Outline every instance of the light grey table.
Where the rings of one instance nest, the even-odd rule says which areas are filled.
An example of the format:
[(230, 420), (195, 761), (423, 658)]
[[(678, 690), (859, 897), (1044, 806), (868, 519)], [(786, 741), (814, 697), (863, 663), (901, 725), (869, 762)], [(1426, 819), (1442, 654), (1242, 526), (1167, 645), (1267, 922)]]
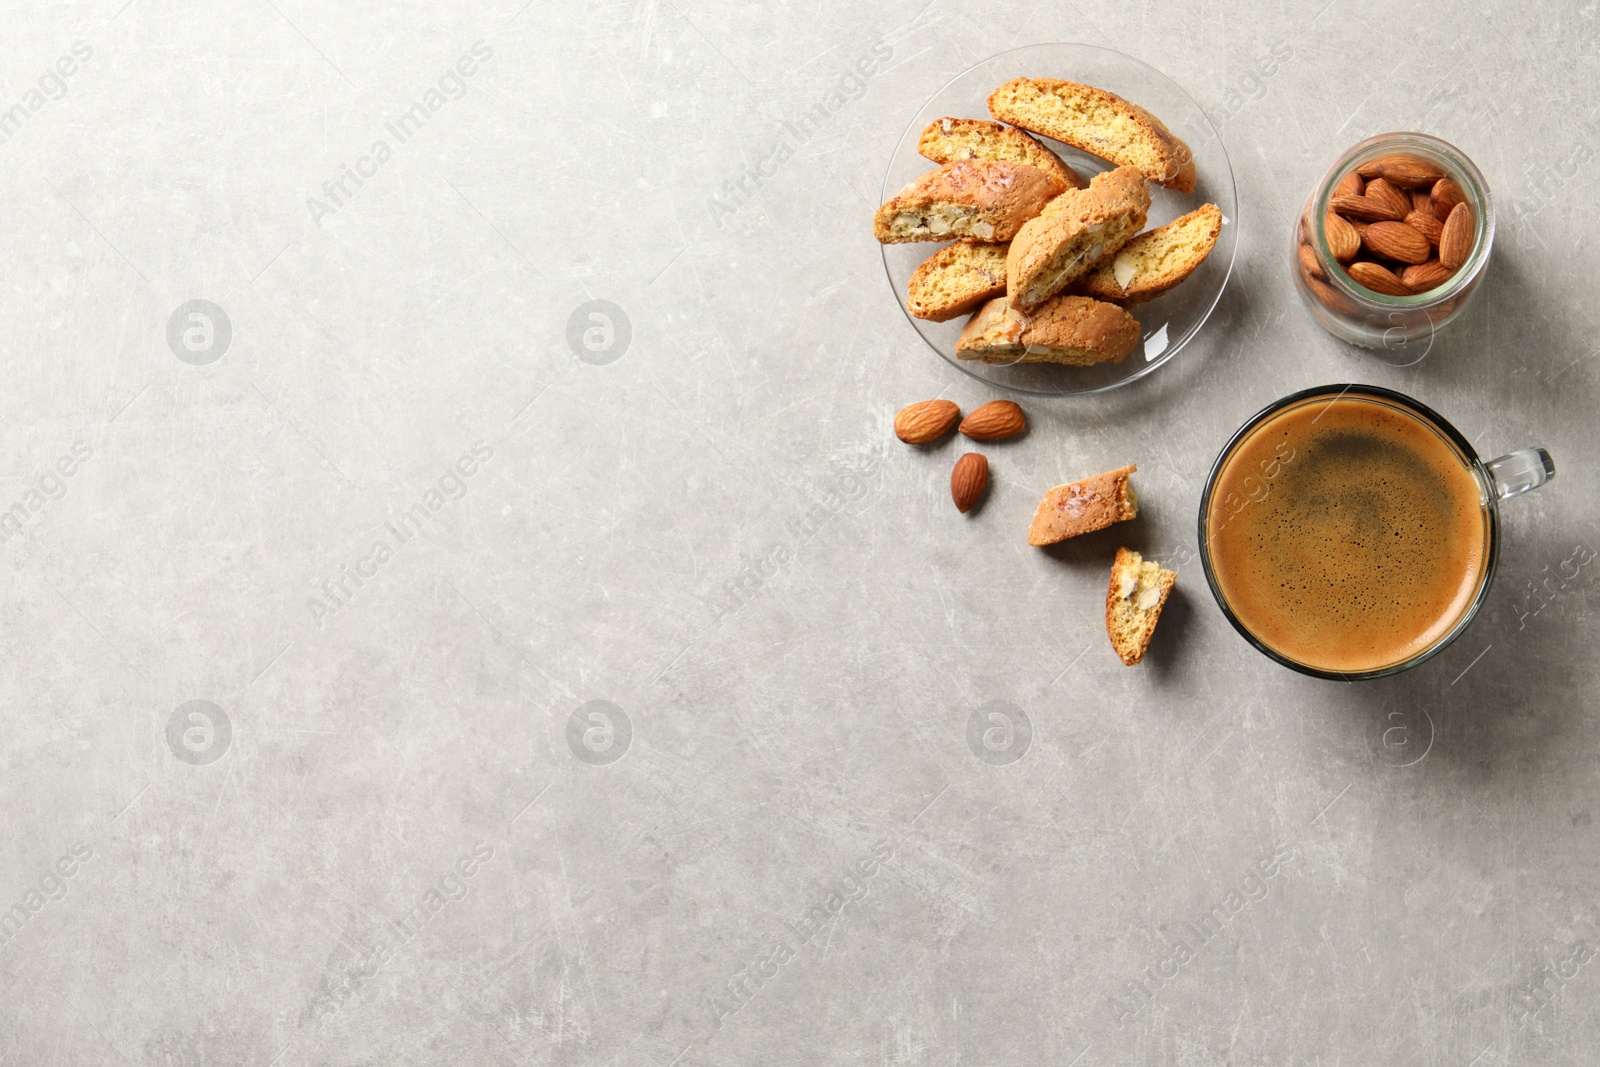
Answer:
[[(1600, 15), (1593, 2), (1474, 9), (1343, 0), (1292, 6), (934, 3), (754, 5), (699, 0), (481, 5), (97, 2), (12, 8), (0, 68), (0, 164), (4, 597), (0, 1064), (616, 1064), (1593, 1064), (1600, 1055), (1596, 682), (1597, 181)], [(895, 306), (866, 222), (904, 121), (947, 78), (993, 51), (1050, 39), (1113, 45), (1167, 72), (1210, 110), (1231, 153), (1240, 192), (1240, 256), (1228, 293), (1202, 340), (1149, 380), (1098, 400), (1030, 402), (1031, 434), (993, 448), (990, 500), (963, 519), (946, 495), (957, 443), (920, 455), (890, 437), (894, 410), (937, 394), (970, 406), (994, 396), (927, 351)], [(1486, 454), (1541, 443), (1561, 464), (1556, 483), (1507, 507), (1502, 570), (1487, 609), (1460, 642), (1420, 669), (1381, 684), (1335, 685), (1290, 674), (1246, 647), (1212, 604), (1194, 555), (1197, 494), (1218, 445), (1249, 413), (1288, 390), (1343, 379), (1400, 388), (1453, 418)], [(1420, 364), (1400, 369), (1324, 336), (1294, 300), (1284, 256), (1293, 211), (1334, 154), (1363, 135), (1411, 127), (1467, 150), (1493, 183), (1502, 217), (1496, 256), (1475, 306)], [(1143, 667), (1117, 664), (1100, 625), (1107, 540), (1040, 553), (1021, 536), (1043, 487), (1138, 461), (1145, 513), (1116, 537), (1180, 567), (1179, 590)], [(1010, 750), (968, 747), (972, 714), (995, 700), (1015, 710)], [(822, 103), (827, 116), (802, 140), (783, 126)]]

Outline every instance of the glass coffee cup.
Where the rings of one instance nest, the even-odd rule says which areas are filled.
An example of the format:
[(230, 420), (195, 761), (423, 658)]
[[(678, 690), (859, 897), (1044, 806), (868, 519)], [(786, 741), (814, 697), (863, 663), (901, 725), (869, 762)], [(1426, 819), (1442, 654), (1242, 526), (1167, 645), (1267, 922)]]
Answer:
[(1228, 621), (1257, 649), (1290, 669), (1321, 678), (1352, 680), (1386, 676), (1416, 666), (1439, 652), (1464, 631), (1483, 604), (1493, 579), (1500, 545), (1499, 502), (1549, 482), (1556, 470), (1548, 451), (1532, 447), (1485, 462), (1452, 424), (1414, 399), (1380, 387), (1350, 384), (1315, 387), (1281, 399), (1252, 417), (1223, 447), (1206, 482), (1199, 513), (1201, 560), (1212, 592)]

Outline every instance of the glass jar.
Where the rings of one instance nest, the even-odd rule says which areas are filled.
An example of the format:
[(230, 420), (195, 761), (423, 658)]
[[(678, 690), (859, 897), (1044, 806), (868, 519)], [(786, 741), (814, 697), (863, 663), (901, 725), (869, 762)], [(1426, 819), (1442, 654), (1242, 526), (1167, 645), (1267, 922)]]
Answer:
[[(1459, 149), (1437, 138), (1419, 133), (1396, 132), (1374, 136), (1351, 146), (1325, 174), (1306, 201), (1291, 239), (1290, 261), (1296, 289), (1314, 317), (1329, 332), (1351, 344), (1407, 356), (1407, 364), (1425, 355), (1436, 333), (1460, 315), (1477, 286), (1490, 255), (1496, 224), (1488, 186), (1479, 170)], [(1460, 189), (1461, 201), (1471, 209), (1473, 226), (1471, 249), (1455, 272), (1441, 281), (1430, 280), (1419, 268), (1416, 286), (1403, 285), (1409, 295), (1380, 292), (1355, 281), (1335, 255), (1322, 222), (1331, 210), (1336, 187), (1343, 178), (1379, 157), (1392, 155), (1419, 157), (1440, 169)], [(1362, 236), (1358, 259), (1383, 260), (1368, 249), (1364, 222), (1354, 223)], [(1430, 265), (1439, 259), (1436, 238), (1428, 252)], [(1413, 186), (1420, 192), (1431, 192), (1431, 181)], [(1374, 283), (1394, 287), (1381, 274)], [(1398, 190), (1409, 199), (1411, 187)]]

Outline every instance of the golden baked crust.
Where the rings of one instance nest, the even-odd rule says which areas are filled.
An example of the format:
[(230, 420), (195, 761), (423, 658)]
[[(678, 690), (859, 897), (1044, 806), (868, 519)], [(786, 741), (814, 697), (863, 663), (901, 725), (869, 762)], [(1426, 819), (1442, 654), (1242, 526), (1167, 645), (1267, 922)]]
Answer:
[(921, 155), (937, 163), (948, 163), (963, 159), (1015, 162), (1034, 166), (1059, 182), (1056, 192), (1087, 187), (1087, 181), (1042, 143), (1022, 130), (989, 120), (944, 117), (933, 121), (920, 136), (918, 150)]
[(942, 322), (971, 311), (983, 303), (1005, 292), (1005, 268), (1007, 245), (963, 239), (937, 251), (920, 265), (909, 280), (907, 308), (914, 317)]
[(946, 241), (965, 236), (987, 241), (1009, 241), (1026, 221), (1036, 216), (1055, 194), (1052, 179), (1037, 168), (1026, 164), (962, 160), (931, 170), (907, 185), (902, 192), (880, 207), (874, 217), (874, 233), (879, 242)]
[(996, 89), (987, 100), (993, 117), (1070, 145), (1119, 165), (1136, 165), (1149, 180), (1183, 193), (1193, 192), (1197, 175), (1190, 148), (1150, 112), (1110, 92), (1065, 80), (1017, 78)]
[(1049, 203), (1040, 215), (1024, 224), (1011, 243), (1007, 264), (1008, 295), (1013, 305), (1025, 310), (1034, 308), (1081, 277), (1117, 251), (1144, 226), (1150, 204), (1149, 187), (1140, 171), (1130, 165), (1095, 176), (1087, 189), (1064, 192)]
[(1113, 254), (1139, 232), (1150, 209), (1150, 188), (1135, 166), (1118, 166), (1117, 170), (1095, 175), (1088, 189), (1069, 190), (1047, 204), (1042, 212), (1021, 227), (1006, 258), (1006, 292), (1015, 306), (1027, 310), (1051, 298)]
[(1043, 546), (1108, 527), (1116, 522), (1134, 518), (1137, 514), (1137, 496), (1129, 483), (1129, 476), (1137, 470), (1136, 465), (1130, 465), (1085, 479), (1049, 489), (1040, 501), (1029, 531), (1029, 545)]
[(1135, 665), (1142, 661), (1163, 608), (1175, 583), (1176, 571), (1161, 568), (1156, 562), (1143, 560), (1140, 554), (1120, 546), (1112, 567), (1106, 602), (1106, 625), (1111, 644), (1124, 665)]
[(1073, 291), (1128, 307), (1151, 299), (1182, 283), (1208, 256), (1214, 247), (1222, 225), (1222, 213), (1216, 205), (1208, 204), (1162, 226), (1133, 237), (1123, 247), (1080, 280)]
[(1012, 308), (1005, 297), (999, 297), (984, 305), (965, 326), (956, 347), (957, 358), (1003, 364), (1050, 362), (1081, 366), (1120, 362), (1136, 346), (1141, 333), (1138, 322), (1122, 308), (1086, 297), (1065, 294), (1052, 299), (1029, 313)]

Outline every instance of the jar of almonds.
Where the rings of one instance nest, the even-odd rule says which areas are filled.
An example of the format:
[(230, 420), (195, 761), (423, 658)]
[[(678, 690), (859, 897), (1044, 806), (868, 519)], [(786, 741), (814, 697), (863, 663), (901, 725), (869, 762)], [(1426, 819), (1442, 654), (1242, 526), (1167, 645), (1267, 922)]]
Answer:
[(1296, 288), (1318, 322), (1337, 337), (1363, 347), (1425, 354), (1435, 334), (1460, 314), (1475, 288), (1489, 259), (1495, 223), (1487, 182), (1470, 160), (1457, 147), (1420, 133), (1388, 133), (1365, 139), (1346, 151), (1315, 187), (1299, 217), (1291, 253)]

